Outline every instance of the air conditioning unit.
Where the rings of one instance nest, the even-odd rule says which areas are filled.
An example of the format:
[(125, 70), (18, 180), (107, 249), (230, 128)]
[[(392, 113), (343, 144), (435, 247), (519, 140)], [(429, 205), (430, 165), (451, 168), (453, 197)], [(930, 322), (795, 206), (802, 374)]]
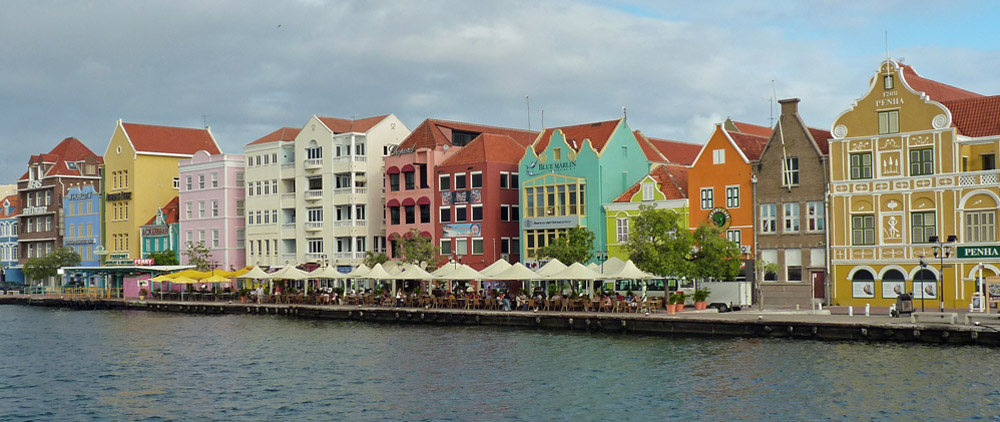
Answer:
[(740, 248), (742, 254), (748, 254), (752, 253), (751, 246), (749, 245), (741, 245)]

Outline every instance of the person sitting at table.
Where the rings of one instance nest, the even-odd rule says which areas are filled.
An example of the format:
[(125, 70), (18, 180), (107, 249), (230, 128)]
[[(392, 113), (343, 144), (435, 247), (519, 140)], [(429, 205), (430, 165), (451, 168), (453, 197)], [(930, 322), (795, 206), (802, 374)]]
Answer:
[(611, 296), (609, 295), (605, 295), (602, 303), (604, 307), (609, 308), (610, 308), (612, 303)]
[(517, 307), (518, 309), (522, 309), (527, 312), (528, 303), (528, 299), (524, 291), (522, 289), (517, 297)]
[(511, 311), (511, 307), (510, 304), (511, 304), (509, 296), (507, 296), (507, 294), (501, 292), (499, 296), (499, 297), (503, 304), (502, 309), (504, 311)]

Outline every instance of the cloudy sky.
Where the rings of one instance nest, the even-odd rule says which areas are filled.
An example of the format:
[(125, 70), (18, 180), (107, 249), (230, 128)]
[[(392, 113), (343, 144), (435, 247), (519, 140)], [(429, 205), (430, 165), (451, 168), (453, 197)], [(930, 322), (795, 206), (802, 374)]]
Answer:
[(117, 121), (192, 127), (208, 124), (225, 152), (242, 153), (242, 146), (281, 126), (301, 127), (312, 114), (349, 118), (394, 113), (412, 129), (427, 117), (522, 128), (552, 127), (618, 118), (626, 106), (630, 125), (650, 136), (705, 143), (715, 123), (730, 118), (769, 126), (773, 82), (778, 98), (800, 97), (802, 117), (812, 126), (829, 128), (833, 118), (865, 91), (868, 79), (886, 55), (886, 30), (892, 59), (903, 58), (924, 76), (984, 94), (1000, 94), (1000, 36), (994, 28), (1000, 7), (991, 2), (931, 1), (703, 1), (699, 2), (625, 1), (268, 1), (246, 0), (96, 1), (5, 0), (0, 28), (0, 183), (11, 183), (24, 172), (30, 154), (46, 152), (66, 137), (74, 136), (102, 155)]

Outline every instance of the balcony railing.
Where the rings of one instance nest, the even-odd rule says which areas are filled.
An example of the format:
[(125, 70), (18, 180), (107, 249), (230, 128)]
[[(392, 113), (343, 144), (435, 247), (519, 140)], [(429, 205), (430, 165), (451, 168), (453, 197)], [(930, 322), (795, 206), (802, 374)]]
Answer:
[(326, 259), (327, 258), (327, 254), (323, 253), (306, 253), (305, 256), (306, 261), (316, 262), (320, 262)]
[(323, 158), (315, 158), (313, 159), (306, 159), (304, 162), (304, 168), (307, 170), (313, 170), (321, 168), (323, 165)]
[(335, 222), (335, 227), (367, 227), (367, 220), (339, 220)]
[(353, 188), (338, 188), (334, 190), (334, 195), (341, 195), (354, 194), (363, 195), (367, 194), (367, 187), (355, 187)]
[(315, 189), (317, 190), (309, 190), (305, 191), (305, 199), (309, 201), (312, 201), (322, 199), (323, 195), (323, 194), (322, 190)]
[(323, 223), (324, 222), (321, 221), (317, 222), (307, 222), (305, 223), (305, 227), (306, 231), (318, 231), (322, 229), (323, 227)]

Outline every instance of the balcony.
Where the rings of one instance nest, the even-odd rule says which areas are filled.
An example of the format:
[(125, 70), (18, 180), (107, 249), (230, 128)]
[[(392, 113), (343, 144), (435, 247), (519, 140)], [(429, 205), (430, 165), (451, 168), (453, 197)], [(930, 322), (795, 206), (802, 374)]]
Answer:
[(366, 194), (367, 196), (367, 187), (355, 187), (353, 188), (338, 188), (334, 190), (334, 203), (362, 203), (367, 201)]
[(295, 208), (295, 193), (283, 193), (280, 198), (280, 202), (281, 208)]
[(292, 223), (285, 223), (281, 225), (281, 238), (286, 239), (291, 238), (289, 239), (294, 239), (296, 236), (296, 225), (293, 221)]
[(315, 158), (313, 159), (306, 159), (304, 162), (304, 166), (305, 170), (315, 170), (319, 169), (323, 167), (323, 158)]
[(322, 190), (314, 189), (316, 190), (309, 190), (305, 191), (304, 195), (306, 200), (309, 201), (316, 201), (322, 199), (323, 195), (323, 194)]
[(284, 263), (292, 264), (296, 263), (297, 259), (295, 253), (292, 253), (288, 254), (282, 254), (281, 257), (282, 262), (278, 264), (286, 264)]
[(322, 230), (323, 226), (323, 222), (321, 221), (311, 221), (305, 223), (305, 230), (308, 232), (314, 232)]
[(306, 253), (305, 256), (305, 260), (308, 262), (322, 262), (327, 259), (327, 254), (325, 253)]
[(367, 220), (339, 220), (335, 222), (335, 227), (367, 227)]

